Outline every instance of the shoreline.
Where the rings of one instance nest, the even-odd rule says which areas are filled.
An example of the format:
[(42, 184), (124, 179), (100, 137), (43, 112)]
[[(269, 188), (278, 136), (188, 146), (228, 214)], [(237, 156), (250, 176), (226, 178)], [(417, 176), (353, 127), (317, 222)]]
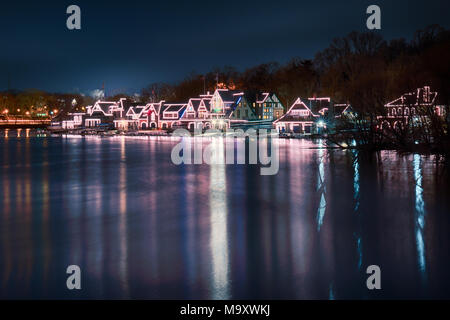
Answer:
[[(0, 128), (0, 132), (4, 132), (5, 134), (0, 135), (0, 139), (40, 137), (73, 137), (82, 138), (86, 137), (99, 138), (112, 138), (121, 137), (148, 138), (152, 137), (181, 138), (178, 136), (171, 136), (172, 130), (149, 130), (127, 131), (118, 131), (116, 130), (104, 131), (92, 129), (74, 130), (50, 130), (47, 128)], [(394, 151), (403, 154), (416, 154), (432, 156), (436, 156), (440, 158), (446, 158), (446, 154), (435, 151), (424, 145), (414, 145), (412, 149), (397, 149), (393, 148), (369, 149), (365, 146), (349, 146), (343, 147), (329, 140), (327, 136), (320, 135), (302, 134), (277, 134), (275, 137), (268, 135), (271, 139), (294, 140), (307, 140), (311, 141), (318, 140), (324, 140), (330, 142), (330, 144), (326, 143), (320, 148), (334, 150), (353, 150), (374, 153), (381, 151)], [(190, 132), (190, 138), (211, 138), (216, 135), (207, 135), (195, 136)], [(13, 131), (19, 132), (19, 136), (10, 136), (8, 132)], [(226, 131), (220, 133), (220, 137), (227, 137)], [(29, 135), (29, 131), (40, 132), (36, 135)], [(23, 131), (25, 134), (21, 134)]]

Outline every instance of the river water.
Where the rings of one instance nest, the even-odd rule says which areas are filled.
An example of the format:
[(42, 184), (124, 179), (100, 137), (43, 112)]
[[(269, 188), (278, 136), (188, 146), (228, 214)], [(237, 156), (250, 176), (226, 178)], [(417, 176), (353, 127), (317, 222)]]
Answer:
[[(279, 174), (262, 176), (259, 165), (174, 165), (169, 155), (177, 141), (163, 137), (47, 137), (10, 131), (0, 134), (0, 298), (64, 298), (245, 299), (363, 299), (450, 298), (450, 185), (437, 168), (433, 157), (414, 155), (401, 156), (394, 152), (381, 152), (379, 156), (362, 156), (358, 152), (324, 148), (321, 141), (279, 139)], [(66, 269), (70, 264), (81, 267), (81, 290), (68, 290)], [(375, 264), (381, 269), (381, 290), (368, 290), (366, 268)], [(215, 140), (214, 147), (220, 150), (222, 143)]]

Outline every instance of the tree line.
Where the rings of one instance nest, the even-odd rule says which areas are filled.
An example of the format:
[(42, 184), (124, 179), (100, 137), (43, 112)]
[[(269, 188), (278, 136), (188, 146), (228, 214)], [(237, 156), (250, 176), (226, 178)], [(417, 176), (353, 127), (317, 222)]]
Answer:
[(214, 69), (205, 74), (192, 73), (179, 83), (173, 84), (159, 82), (151, 84), (141, 91), (141, 96), (144, 101), (150, 100), (183, 101), (207, 91), (214, 91), (218, 82), (219, 87), (234, 88), (241, 90), (269, 91), (276, 92), (287, 107), (298, 97), (329, 96), (339, 102), (349, 102), (357, 109), (374, 111), (381, 108), (389, 100), (426, 85), (437, 91), (445, 101), (449, 101), (450, 69), (450, 31), (436, 25), (431, 25), (422, 30), (418, 30), (410, 41), (404, 39), (384, 40), (381, 35), (375, 32), (352, 32), (344, 37), (334, 39), (329, 46), (315, 55), (314, 59), (293, 58), (288, 63), (268, 62), (241, 71), (229, 66)]
[[(344, 37), (334, 39), (328, 47), (317, 53), (313, 59), (292, 58), (288, 63), (268, 62), (240, 71), (230, 66), (218, 67), (205, 74), (201, 74), (193, 72), (177, 83), (155, 82), (142, 89), (139, 97), (117, 94), (106, 98), (113, 99), (124, 97), (144, 102), (165, 100), (169, 102), (184, 102), (191, 98), (208, 91), (212, 92), (218, 87), (243, 90), (276, 92), (286, 108), (298, 97), (329, 96), (338, 102), (349, 102), (354, 109), (370, 116), (383, 112), (383, 105), (389, 100), (428, 84), (434, 91), (438, 91), (442, 100), (449, 103), (450, 71), (450, 31), (436, 25), (432, 25), (416, 32), (410, 41), (404, 39), (384, 40), (380, 34), (375, 32), (352, 32)], [(0, 110), (8, 109), (10, 113), (38, 112), (46, 107), (51, 110), (56, 108), (63, 114), (73, 109), (77, 110), (96, 101), (92, 97), (75, 93), (55, 94), (36, 90), (22, 92), (10, 91), (0, 93)]]

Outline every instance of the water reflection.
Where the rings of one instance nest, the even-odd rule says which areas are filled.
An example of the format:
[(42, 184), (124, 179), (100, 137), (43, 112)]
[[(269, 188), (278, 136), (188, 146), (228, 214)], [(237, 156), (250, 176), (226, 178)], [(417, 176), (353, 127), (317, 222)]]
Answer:
[[(3, 158), (2, 179), (2, 198), (1, 196), (2, 204), (2, 210), (1, 222), (0, 226), (5, 226), (0, 229), (2, 231), (0, 237), (2, 244), (2, 253), (0, 261), (3, 264), (2, 269), (3, 269), (2, 276), (2, 284), (6, 284), (9, 280), (12, 269), (12, 251), (10, 239), (10, 230), (11, 200), (12, 196), (11, 195), (10, 178), (7, 164), (9, 163), (9, 150), (7, 140), (5, 142), (2, 153)], [(5, 285), (2, 285), (2, 290), (4, 295), (6, 295), (5, 289)], [(5, 130), (5, 137), (8, 137), (8, 130)]]
[(425, 207), (423, 197), (423, 180), (421, 164), (421, 158), (419, 154), (415, 154), (413, 160), (414, 171), (415, 189), (415, 206), (416, 220), (415, 224), (416, 242), (418, 258), (418, 262), (419, 266), (423, 279), (425, 279), (426, 273), (425, 247), (423, 234), (425, 225)]
[(126, 145), (125, 138), (122, 136), (120, 144), (120, 157), (119, 180), (119, 212), (120, 214), (119, 231), (120, 251), (119, 256), (119, 272), (120, 282), (122, 286), (123, 293), (125, 297), (129, 297), (128, 270), (127, 266), (128, 258), (128, 251), (127, 246), (128, 232), (126, 215), (127, 201), (127, 192), (126, 194), (127, 186), (126, 151)]
[(356, 149), (352, 151), (353, 159), (352, 157), (353, 175), (353, 202), (354, 200), (353, 212), (358, 215), (358, 225), (357, 230), (355, 233), (357, 241), (358, 263), (358, 269), (361, 269), (362, 263), (362, 250), (361, 229), (360, 231), (361, 225), (361, 217), (359, 216), (360, 198), (360, 184), (359, 161), (359, 153)]
[(229, 263), (228, 252), (227, 219), (227, 193), (224, 147), (223, 138), (219, 137), (213, 137), (211, 143), (211, 155), (210, 180), (210, 194), (209, 198), (211, 215), (210, 219), (211, 229), (211, 236), (210, 244), (212, 259), (212, 270), (213, 274), (212, 293), (212, 299), (229, 299), (229, 290), (228, 267)]
[(259, 166), (224, 165), (224, 145), (221, 137), (210, 140), (215, 165), (174, 166), (169, 159), (174, 142), (164, 138), (123, 137), (107, 138), (36, 138), (30, 130), (30, 137), (24, 140), (11, 131), (8, 139), (0, 138), (0, 205), (0, 298), (73, 298), (75, 293), (65, 290), (65, 268), (72, 263), (79, 264), (83, 271), (83, 289), (76, 298), (124, 298), (251, 299), (260, 298), (315, 299), (372, 298), (365, 288), (365, 268), (370, 264), (380, 264), (383, 274), (383, 289), (375, 298), (449, 297), (450, 278), (448, 274), (450, 233), (448, 187), (437, 180), (431, 172), (435, 165), (434, 159), (415, 155), (409, 158), (385, 151), (381, 160), (369, 160), (357, 152), (323, 149), (323, 144), (304, 140), (280, 140), (280, 172), (274, 176), (260, 176)]
[(326, 199), (326, 194), (325, 171), (325, 165), (326, 155), (324, 142), (321, 139), (319, 142), (319, 149), (318, 153), (319, 157), (319, 165), (317, 181), (317, 190), (320, 195), (320, 201), (319, 206), (317, 212), (317, 230), (320, 231), (323, 221), (326, 209), (327, 204)]

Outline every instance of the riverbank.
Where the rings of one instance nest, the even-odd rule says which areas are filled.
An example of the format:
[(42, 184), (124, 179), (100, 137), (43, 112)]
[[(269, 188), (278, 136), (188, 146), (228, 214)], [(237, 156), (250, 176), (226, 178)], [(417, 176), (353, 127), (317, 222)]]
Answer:
[(24, 119), (0, 119), (0, 129), (24, 129), (39, 128), (43, 128), (41, 129), (47, 128), (50, 123), (50, 120)]

